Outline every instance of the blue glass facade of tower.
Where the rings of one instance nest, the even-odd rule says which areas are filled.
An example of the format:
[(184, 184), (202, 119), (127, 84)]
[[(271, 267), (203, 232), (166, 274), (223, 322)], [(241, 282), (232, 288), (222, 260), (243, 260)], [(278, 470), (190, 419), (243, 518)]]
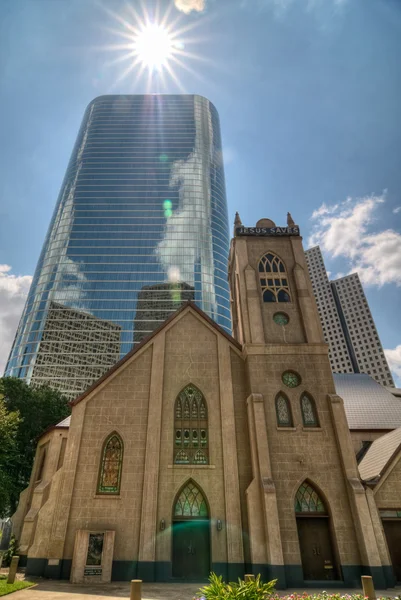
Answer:
[[(86, 110), (40, 257), (5, 373), (39, 383), (46, 381), (70, 394), (80, 392), (88, 386), (95, 375), (79, 368), (85, 354), (85, 364), (99, 365), (98, 375), (110, 366), (111, 354), (117, 359), (130, 350), (135, 340), (135, 324), (141, 321), (141, 307), (137, 300), (142, 289), (146, 289), (146, 324), (141, 326), (148, 334), (162, 322), (158, 317), (158, 294), (152, 299), (152, 285), (170, 284), (172, 304), (179, 306), (182, 287), (193, 290), (195, 302), (230, 334), (231, 328), (227, 274), (229, 236), (220, 129), (217, 111), (207, 99), (196, 95), (133, 95), (129, 96), (101, 96), (92, 101)], [(149, 307), (154, 305), (153, 324), (149, 319)], [(116, 335), (119, 342), (119, 354), (115, 353)]]

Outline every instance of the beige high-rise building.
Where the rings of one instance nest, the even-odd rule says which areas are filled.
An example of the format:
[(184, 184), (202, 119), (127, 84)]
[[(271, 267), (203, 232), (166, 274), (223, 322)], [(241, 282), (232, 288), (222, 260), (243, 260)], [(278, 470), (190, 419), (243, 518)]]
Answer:
[(141, 290), (138, 294), (134, 324), (134, 343), (138, 343), (155, 330), (159, 326), (174, 312), (184, 303), (188, 301), (195, 301), (195, 288), (184, 282), (178, 282), (176, 283), (163, 283), (147, 286), (143, 286)]
[(116, 363), (120, 356), (120, 345), (121, 327), (116, 324), (94, 316), (92, 314), (51, 301), (33, 368), (32, 381), (33, 385), (48, 384), (54, 388), (58, 389), (67, 397), (71, 399), (83, 392), (112, 366)]
[(371, 376), (382, 385), (394, 387), (394, 382), (380, 340), (365, 294), (357, 272), (330, 282), (326, 270), (320, 248), (316, 246), (305, 252), (306, 259), (325, 339), (329, 346), (329, 358), (334, 373), (365, 373)]
[[(14, 523), (27, 573), (56, 578), (70, 578), (72, 582), (94, 583), (138, 578), (147, 581), (204, 581), (212, 570), (230, 581), (247, 573), (261, 573), (264, 580), (278, 579), (278, 588), (299, 587), (318, 582), (349, 587), (360, 586), (360, 574), (371, 574), (378, 590), (393, 585), (399, 574), (397, 553), (401, 543), (401, 436), (391, 431), (375, 440), (365, 456), (361, 478), (342, 397), (337, 394), (298, 228), (288, 216), (288, 227), (277, 227), (268, 219), (261, 219), (255, 227), (243, 227), (237, 215), (229, 262), (234, 332), (233, 338), (192, 302), (187, 302), (72, 403), (72, 416), (44, 434), (39, 440), (30, 486), (23, 492)], [(363, 413), (354, 427), (364, 434)], [(394, 415), (394, 427), (401, 424), (401, 414)]]

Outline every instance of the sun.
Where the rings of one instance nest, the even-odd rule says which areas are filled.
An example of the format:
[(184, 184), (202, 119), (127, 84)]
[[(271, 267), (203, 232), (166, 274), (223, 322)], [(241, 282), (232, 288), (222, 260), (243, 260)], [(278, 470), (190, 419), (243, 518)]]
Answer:
[(139, 60), (146, 66), (151, 69), (159, 69), (167, 64), (168, 59), (172, 57), (174, 47), (172, 38), (167, 29), (161, 25), (154, 23), (148, 23), (139, 31), (134, 40), (134, 50)]
[(121, 12), (113, 12), (104, 4), (99, 5), (116, 24), (118, 28), (105, 26), (106, 31), (117, 36), (116, 43), (100, 46), (98, 50), (111, 51), (118, 51), (117, 59), (105, 61), (104, 66), (108, 68), (113, 67), (116, 71), (115, 81), (109, 89), (109, 93), (120, 87), (124, 79), (126, 85), (130, 80), (130, 86), (136, 90), (143, 77), (147, 77), (146, 89), (148, 93), (159, 92), (173, 84), (184, 94), (186, 91), (180, 79), (179, 73), (174, 72), (178, 69), (181, 76), (184, 70), (202, 80), (197, 70), (190, 67), (188, 61), (200, 60), (208, 61), (198, 54), (188, 51), (188, 47), (194, 43), (204, 43), (205, 38), (194, 37), (193, 30), (201, 24), (201, 19), (191, 23), (182, 23), (182, 14), (174, 15), (174, 3), (170, 2), (166, 11), (162, 15), (158, 0), (151, 9), (147, 7), (146, 0), (138, 0), (142, 14), (133, 7), (134, 3), (128, 3), (125, 9)]

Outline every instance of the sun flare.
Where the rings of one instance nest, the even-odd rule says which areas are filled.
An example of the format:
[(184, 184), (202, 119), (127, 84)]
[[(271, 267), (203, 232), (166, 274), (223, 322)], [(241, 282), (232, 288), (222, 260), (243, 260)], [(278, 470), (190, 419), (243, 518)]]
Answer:
[(107, 31), (117, 36), (116, 43), (100, 47), (101, 50), (118, 52), (118, 57), (105, 63), (106, 67), (116, 68), (116, 78), (109, 91), (119, 88), (124, 80), (126, 87), (127, 83), (131, 78), (131, 87), (136, 90), (143, 77), (147, 78), (146, 88), (148, 92), (160, 92), (165, 88), (173, 83), (182, 93), (186, 91), (181, 80), (183, 71), (187, 71), (196, 78), (202, 79), (197, 70), (188, 65), (188, 61), (205, 60), (202, 56), (187, 50), (190, 45), (205, 40), (194, 36), (193, 30), (201, 24), (200, 20), (190, 23), (182, 24), (182, 15), (174, 15), (174, 3), (170, 3), (166, 11), (162, 15), (158, 4), (151, 9), (147, 9), (145, 0), (137, 0), (142, 8), (142, 15), (131, 4), (127, 6), (126, 10), (118, 13), (111, 10), (104, 4), (100, 4), (101, 8), (114, 20), (118, 27), (106, 27)]
[(134, 49), (140, 61), (148, 67), (152, 69), (154, 68), (159, 69), (167, 64), (168, 59), (173, 55), (173, 44), (172, 39), (168, 32), (163, 26), (153, 23), (149, 23), (140, 30), (134, 41)]

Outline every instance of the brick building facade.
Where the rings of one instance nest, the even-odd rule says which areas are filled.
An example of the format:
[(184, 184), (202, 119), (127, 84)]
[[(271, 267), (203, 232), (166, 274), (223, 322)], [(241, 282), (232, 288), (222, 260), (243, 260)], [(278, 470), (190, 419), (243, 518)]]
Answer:
[(227, 333), (189, 301), (72, 403), (72, 418), (47, 431), (40, 439), (29, 488), (23, 492), (14, 523), (19, 535), (21, 553), (26, 557), (27, 573), (90, 582), (140, 578), (148, 581), (203, 580), (211, 569), (231, 580), (248, 572), (261, 573), (264, 579), (277, 578), (279, 588), (302, 586), (316, 580), (348, 586), (359, 585), (360, 574), (372, 574), (378, 588), (394, 585), (394, 575), (378, 508), (360, 477), (342, 398), (337, 395), (298, 229), (289, 218), (287, 228), (277, 228), (269, 219), (261, 219), (255, 228), (243, 228), (237, 216), (229, 263), (234, 338)]

